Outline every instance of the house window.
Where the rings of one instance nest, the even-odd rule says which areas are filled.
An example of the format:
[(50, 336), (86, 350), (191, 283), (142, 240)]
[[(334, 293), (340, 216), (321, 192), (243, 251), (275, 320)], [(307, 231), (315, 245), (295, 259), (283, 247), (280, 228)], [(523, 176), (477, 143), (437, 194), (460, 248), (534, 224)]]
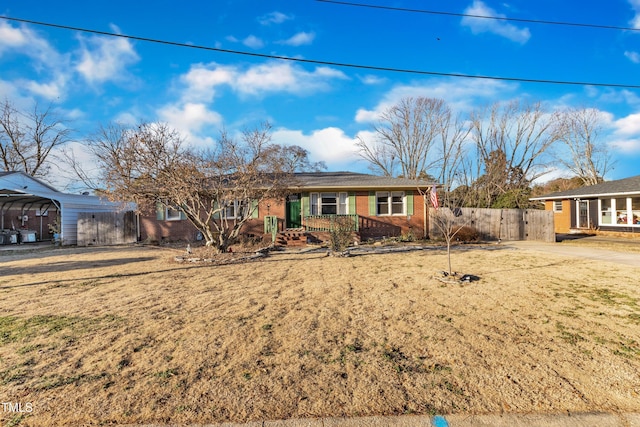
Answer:
[(246, 201), (242, 200), (237, 200), (228, 203), (225, 207), (223, 213), (223, 217), (229, 219), (242, 218), (246, 213), (246, 205), (247, 207)]
[(628, 224), (628, 221), (627, 200), (626, 198), (615, 198), (616, 220), (616, 224)]
[(608, 199), (600, 199), (600, 225), (618, 225), (622, 226), (635, 225), (640, 225), (640, 197), (623, 198)]
[(634, 197), (632, 198), (631, 198), (632, 220), (632, 224), (636, 225), (640, 225), (640, 197)]
[(167, 221), (175, 221), (184, 219), (184, 214), (178, 209), (174, 207), (168, 206), (166, 208), (165, 217)]
[(310, 214), (313, 215), (318, 215), (319, 213), (319, 194), (317, 193), (311, 193), (310, 196)]
[(344, 215), (348, 214), (348, 193), (344, 192), (337, 193), (334, 192), (330, 193), (310, 193), (310, 215)]
[(600, 223), (604, 225), (612, 224), (612, 203), (611, 199), (600, 199)]
[(553, 211), (556, 212), (562, 212), (563, 208), (563, 204), (562, 200), (557, 200), (553, 201)]
[(404, 215), (405, 211), (405, 192), (376, 192), (376, 215)]

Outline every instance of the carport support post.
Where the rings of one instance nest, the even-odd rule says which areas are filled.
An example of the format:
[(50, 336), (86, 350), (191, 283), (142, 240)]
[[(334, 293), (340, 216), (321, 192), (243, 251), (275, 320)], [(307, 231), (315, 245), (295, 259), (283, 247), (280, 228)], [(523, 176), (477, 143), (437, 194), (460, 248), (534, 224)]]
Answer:
[[(56, 221), (58, 223), (59, 235), (59, 243), (62, 247), (62, 244), (64, 236), (63, 218), (64, 212), (63, 212), (61, 204), (55, 200), (51, 199), (52, 202), (55, 206), (57, 210)], [(54, 238), (55, 240), (55, 235), (54, 234)], [(53, 242), (56, 243), (55, 241)]]

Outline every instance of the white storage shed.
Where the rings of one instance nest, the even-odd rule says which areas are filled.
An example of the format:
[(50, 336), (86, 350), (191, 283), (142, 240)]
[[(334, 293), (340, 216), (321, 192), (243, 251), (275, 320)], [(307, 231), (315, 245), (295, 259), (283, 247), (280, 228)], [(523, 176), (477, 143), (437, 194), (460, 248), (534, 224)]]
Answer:
[(22, 172), (0, 172), (0, 232), (22, 234), (23, 241), (50, 240), (52, 236), (48, 224), (55, 224), (60, 243), (64, 245), (73, 245), (78, 243), (78, 218), (80, 213), (96, 213), (129, 211), (133, 209), (130, 204), (111, 202), (103, 198), (89, 195), (80, 195), (65, 193), (59, 191), (47, 184)]

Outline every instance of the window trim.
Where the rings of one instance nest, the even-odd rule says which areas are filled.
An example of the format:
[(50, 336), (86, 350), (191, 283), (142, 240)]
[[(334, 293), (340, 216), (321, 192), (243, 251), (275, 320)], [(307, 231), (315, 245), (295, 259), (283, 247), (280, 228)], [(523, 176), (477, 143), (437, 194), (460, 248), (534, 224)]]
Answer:
[(165, 209), (164, 216), (165, 221), (175, 221), (186, 220), (184, 212), (180, 209), (174, 206), (165, 205)]
[[(614, 196), (598, 199), (598, 209), (599, 213), (598, 218), (598, 222), (600, 226), (613, 227), (640, 227), (640, 212), (637, 208), (634, 212), (633, 205), (633, 199), (640, 199), (640, 195), (634, 196), (622, 196), (616, 197)], [(605, 213), (608, 213), (612, 223), (607, 223), (603, 222), (603, 217)], [(605, 212), (603, 208), (604, 201), (608, 201), (608, 208)], [(624, 200), (624, 207), (618, 206), (620, 200)], [(623, 222), (619, 222), (622, 216), (625, 221)], [(634, 216), (638, 222), (639, 223), (635, 223)]]
[[(552, 208), (553, 208), (553, 212), (562, 213), (563, 211), (563, 200), (553, 200), (552, 203), (553, 203)], [(558, 205), (559, 203), (559, 207), (558, 209)]]
[[(232, 204), (230, 203), (226, 205), (222, 211), (222, 215), (221, 215), (223, 219), (240, 219), (244, 217), (242, 215), (238, 216), (239, 208), (245, 207), (245, 210), (247, 205), (246, 200), (234, 200)], [(233, 215), (228, 215), (228, 209), (233, 208)]]
[[(407, 195), (405, 191), (377, 191), (375, 194), (375, 202), (376, 216), (407, 216)], [(398, 213), (393, 213), (393, 196), (397, 197), (398, 194), (401, 194), (402, 200), (402, 212)], [(380, 198), (385, 197), (383, 194), (386, 194), (386, 204), (388, 208), (388, 213), (380, 213)], [(396, 201), (394, 205), (399, 205)]]
[[(332, 192), (315, 192), (309, 193), (309, 214), (313, 216), (328, 215), (349, 215), (349, 192), (344, 192), (334, 191)], [(335, 206), (336, 210), (336, 214), (328, 213), (323, 213), (323, 204), (322, 199), (328, 197), (323, 197), (323, 195), (335, 195), (336, 204), (330, 203), (324, 204), (324, 206)]]

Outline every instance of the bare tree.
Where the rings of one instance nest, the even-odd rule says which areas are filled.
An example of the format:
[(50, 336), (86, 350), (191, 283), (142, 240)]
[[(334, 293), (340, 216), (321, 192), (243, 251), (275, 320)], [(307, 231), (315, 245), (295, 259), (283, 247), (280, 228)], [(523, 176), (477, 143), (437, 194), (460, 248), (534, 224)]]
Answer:
[(154, 209), (158, 204), (178, 210), (201, 232), (207, 245), (213, 246), (220, 252), (225, 252), (230, 244), (239, 236), (242, 227), (252, 216), (260, 201), (282, 197), (291, 182), (292, 168), (308, 163), (304, 151), (297, 151), (297, 160), (293, 162), (283, 156), (290, 153), (281, 146), (271, 143), (270, 125), (266, 123), (253, 129), (245, 130), (240, 142), (230, 136), (226, 131), (222, 131), (216, 147), (209, 150), (198, 150), (188, 147), (178, 132), (165, 124), (142, 124), (133, 130), (115, 124), (103, 129), (90, 141), (90, 146), (100, 165), (106, 193), (115, 199), (137, 202), (140, 210)]
[(612, 158), (606, 146), (599, 138), (605, 120), (604, 113), (594, 108), (574, 108), (562, 112), (558, 117), (555, 130), (558, 138), (563, 144), (564, 148), (557, 157), (557, 161), (582, 180), (584, 185), (593, 185), (602, 182), (605, 174), (611, 170), (613, 166)]
[(545, 173), (549, 159), (548, 150), (558, 140), (553, 128), (555, 114), (548, 114), (540, 103), (522, 104), (515, 100), (506, 104), (496, 103), (489, 108), (474, 112), (471, 117), (472, 137), (477, 148), (478, 164), (484, 166), (485, 178), (476, 184), (480, 193), (478, 200), (486, 200), (480, 204), (490, 208), (500, 196), (512, 197), (512, 207), (524, 207), (519, 205), (528, 199), (522, 196), (530, 186), (531, 182)]
[[(431, 206), (429, 210), (429, 216), (430, 228), (435, 232), (433, 237), (441, 238), (445, 241), (447, 252), (448, 269), (447, 274), (452, 276), (451, 247), (466, 230), (471, 230), (470, 221), (461, 219), (460, 208), (469, 204), (469, 198), (473, 197), (473, 193), (462, 188), (467, 186), (458, 181), (458, 187), (454, 187), (446, 184), (441, 187), (439, 192), (434, 185), (428, 193), (422, 194)], [(463, 174), (463, 180), (466, 173), (464, 168), (467, 164), (463, 157), (463, 152), (460, 152), (458, 156), (452, 160), (459, 164), (458, 174)], [(452, 176), (447, 182), (452, 182), (457, 179)]]
[(50, 163), (52, 150), (68, 142), (71, 131), (52, 111), (50, 107), (43, 111), (35, 104), (31, 112), (23, 113), (18, 110), (6, 99), (0, 108), (0, 160), (5, 171), (22, 171), (29, 175), (38, 177), (46, 175)]
[(402, 98), (399, 103), (382, 112), (374, 128), (376, 140), (369, 142), (359, 137), (357, 144), (360, 156), (369, 162), (371, 169), (386, 176), (402, 176), (406, 178), (415, 179), (422, 175), (429, 174), (440, 178), (440, 171), (448, 167), (443, 164), (447, 152), (453, 145), (451, 141), (463, 138), (464, 131), (460, 121), (453, 118), (451, 110), (443, 100), (423, 97), (413, 98)]

